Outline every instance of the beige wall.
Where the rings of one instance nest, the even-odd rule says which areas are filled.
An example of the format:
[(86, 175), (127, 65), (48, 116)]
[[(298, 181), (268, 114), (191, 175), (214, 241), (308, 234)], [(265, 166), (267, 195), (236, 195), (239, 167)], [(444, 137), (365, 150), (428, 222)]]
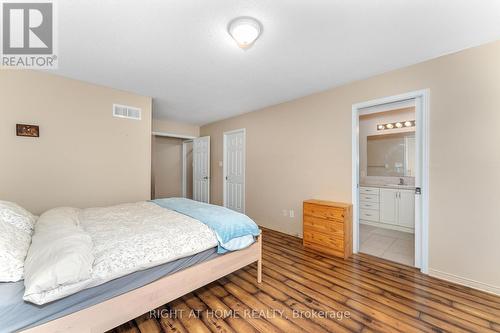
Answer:
[[(222, 203), (222, 171), (217, 162), (222, 160), (222, 131), (246, 128), (247, 138), (246, 206), (248, 214), (261, 225), (292, 234), (301, 234), (301, 206), (304, 199), (319, 198), (351, 202), (351, 106), (355, 103), (429, 87), (431, 93), (430, 128), (430, 267), (434, 273), (442, 272), (500, 288), (500, 267), (499, 263), (500, 221), (497, 207), (500, 200), (500, 74), (500, 41), (350, 84), (327, 91), (201, 127), (201, 134), (212, 136), (212, 179), (211, 198), (214, 203)], [(293, 219), (282, 217), (283, 208), (295, 209), (297, 218)]]
[(153, 132), (160, 132), (180, 135), (193, 136), (198, 137), (200, 132), (200, 126), (194, 125), (167, 120), (161, 119), (153, 119)]
[[(45, 73), (25, 70), (0, 70), (0, 200), (15, 201), (37, 214), (53, 207), (66, 205), (81, 207), (96, 206), (149, 199), (150, 195), (151, 125), (151, 98), (90, 84)], [(142, 120), (136, 121), (111, 117), (113, 102), (142, 108)], [(40, 126), (40, 138), (16, 137), (15, 132), (15, 123), (35, 124)]]
[(153, 138), (154, 142), (153, 156), (154, 184), (154, 198), (178, 197), (182, 196), (182, 139), (156, 136)]

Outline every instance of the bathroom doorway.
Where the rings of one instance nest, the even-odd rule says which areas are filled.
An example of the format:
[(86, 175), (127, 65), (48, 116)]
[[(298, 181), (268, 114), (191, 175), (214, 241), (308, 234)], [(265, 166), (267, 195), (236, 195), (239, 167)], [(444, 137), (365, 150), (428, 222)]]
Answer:
[(427, 147), (428, 91), (421, 91), (353, 105), (353, 200), (354, 206), (353, 251), (368, 254), (409, 266), (420, 268), (425, 273), (427, 269), (427, 200), (428, 186)]

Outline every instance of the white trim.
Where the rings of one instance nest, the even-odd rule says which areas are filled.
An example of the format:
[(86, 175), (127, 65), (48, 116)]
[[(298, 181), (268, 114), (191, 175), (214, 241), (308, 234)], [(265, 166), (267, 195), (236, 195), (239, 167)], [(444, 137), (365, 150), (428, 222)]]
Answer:
[(496, 286), (488, 284), (474, 280), (462, 277), (452, 274), (433, 269), (429, 269), (428, 274), (433, 277), (436, 278), (468, 287), (476, 289), (490, 293), (495, 295), (500, 296), (500, 286)]
[(415, 101), (413, 98), (409, 100), (404, 100), (396, 102), (392, 102), (387, 104), (382, 104), (369, 107), (367, 107), (359, 109), (359, 115), (366, 115), (370, 114), (383, 112), (391, 110), (406, 108), (412, 107), (415, 106)]
[(187, 192), (187, 156), (186, 158), (187, 153), (186, 144), (192, 140), (187, 140), (182, 142), (182, 197), (186, 198)]
[(193, 140), (189, 139), (190, 140), (184, 140), (182, 143), (182, 195), (185, 199), (187, 195), (187, 153), (186, 144), (189, 143), (193, 143)]
[[(211, 203), (210, 199), (211, 195), (211, 138), (210, 136), (206, 136), (204, 137), (208, 138), (208, 152), (207, 150), (208, 161), (207, 174), (208, 180), (207, 178), (208, 186), (207, 199), (207, 203)], [(193, 180), (194, 182), (194, 177)]]
[(415, 226), (415, 238), (420, 250), (416, 252), (415, 259), (416, 266), (419, 267), (422, 273), (428, 274), (428, 243), (429, 237), (428, 233), (429, 213), (429, 113), (430, 106), (429, 103), (429, 89), (425, 89), (363, 102), (352, 105), (352, 189), (353, 213), (353, 253), (358, 253), (359, 249), (359, 214), (358, 210), (359, 206), (359, 117), (361, 109), (364, 114), (379, 112), (385, 109), (385, 105), (391, 103), (399, 103), (403, 105), (414, 99), (415, 103), (420, 101), (420, 105), (416, 109), (418, 121), (417, 126), (420, 127), (422, 140), (417, 146), (421, 146), (423, 150), (421, 156), (422, 160), (421, 173), (421, 186), (422, 190), (420, 210), (421, 214)]
[(227, 163), (226, 159), (227, 147), (226, 139), (227, 135), (236, 133), (241, 132), (243, 133), (244, 142), (243, 149), (243, 162), (244, 166), (243, 183), (243, 215), (246, 210), (246, 128), (242, 128), (240, 129), (232, 130), (223, 132), (223, 206), (226, 207), (226, 173)]
[(422, 142), (421, 144), (423, 148), (422, 159), (422, 175), (421, 179), (422, 183), (422, 226), (421, 269), (423, 273), (428, 274), (429, 266), (428, 268), (429, 252), (429, 214), (430, 192), (430, 164), (429, 166), (430, 157), (430, 90), (428, 89), (423, 92), (421, 99), (422, 103), (422, 126), (423, 130), (422, 135)]
[(358, 111), (360, 107), (354, 105), (352, 107), (352, 193), (353, 213), (352, 211), (353, 219), (352, 227), (353, 229), (353, 252), (354, 254), (359, 252), (359, 113)]
[(193, 139), (197, 138), (196, 136), (180, 134), (177, 134), (165, 132), (158, 132), (154, 131), (153, 130), (152, 135), (157, 136), (167, 137), (185, 139)]

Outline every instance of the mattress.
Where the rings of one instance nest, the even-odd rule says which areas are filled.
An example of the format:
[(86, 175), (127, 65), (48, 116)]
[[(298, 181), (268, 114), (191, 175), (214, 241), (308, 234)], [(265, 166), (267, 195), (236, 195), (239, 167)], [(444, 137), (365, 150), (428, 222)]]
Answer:
[(163, 277), (184, 269), (215, 258), (222, 254), (218, 254), (215, 247), (199, 253), (144, 270), (135, 272), (94, 287), (86, 289), (56, 301), (42, 305), (37, 305), (23, 301), (24, 286), (23, 281), (12, 283), (0, 283), (0, 332), (15, 332), (45, 323), (102, 302), (153, 282)]
[(103, 207), (80, 209), (61, 207), (44, 212), (38, 219), (24, 266), (24, 280), (25, 290), (23, 299), (39, 306), (126, 275), (195, 254), (217, 246), (217, 238), (212, 230), (206, 225), (188, 216), (159, 206), (150, 202), (135, 202)]

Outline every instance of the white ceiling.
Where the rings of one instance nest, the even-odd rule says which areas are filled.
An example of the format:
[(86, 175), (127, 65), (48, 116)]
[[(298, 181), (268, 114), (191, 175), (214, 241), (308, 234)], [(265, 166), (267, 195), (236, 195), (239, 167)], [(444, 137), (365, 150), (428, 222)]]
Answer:
[[(496, 0), (266, 0), (142, 0), (58, 0), (59, 39), (59, 74), (153, 97), (155, 117), (198, 124), (203, 124), (289, 100), (462, 49), (500, 39), (500, 1)], [(242, 15), (255, 17), (262, 22), (264, 31), (261, 37), (251, 49), (244, 51), (238, 48), (225, 30), (230, 19)]]

